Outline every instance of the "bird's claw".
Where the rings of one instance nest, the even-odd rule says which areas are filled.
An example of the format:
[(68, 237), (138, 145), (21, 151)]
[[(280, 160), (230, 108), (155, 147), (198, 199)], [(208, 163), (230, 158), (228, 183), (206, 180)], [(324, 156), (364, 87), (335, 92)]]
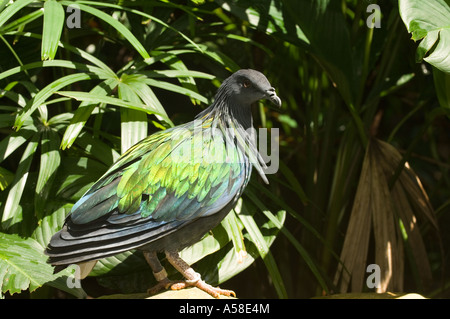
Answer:
[(154, 286), (147, 290), (147, 294), (152, 295), (156, 294), (161, 291), (167, 289), (175, 290), (179, 290), (184, 289), (190, 287), (196, 287), (201, 290), (204, 291), (213, 297), (219, 299), (221, 295), (228, 296), (236, 297), (236, 293), (234, 291), (230, 290), (221, 289), (220, 287), (214, 287), (208, 284), (199, 277), (193, 280), (173, 281), (165, 278), (160, 281)]
[(193, 281), (195, 280), (184, 281), (178, 282), (171, 285), (171, 289), (174, 290), (180, 290), (189, 287), (196, 287), (212, 296), (212, 297), (216, 298), (220, 298), (221, 295), (228, 296), (236, 297), (236, 293), (234, 291), (230, 290), (221, 289), (220, 287), (214, 287), (208, 284), (199, 278), (198, 280)]

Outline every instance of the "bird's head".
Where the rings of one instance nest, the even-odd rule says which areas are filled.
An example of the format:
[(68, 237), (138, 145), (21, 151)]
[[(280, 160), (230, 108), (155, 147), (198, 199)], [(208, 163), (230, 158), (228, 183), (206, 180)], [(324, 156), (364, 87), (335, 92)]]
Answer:
[(275, 90), (264, 75), (260, 72), (250, 69), (242, 69), (229, 76), (222, 84), (221, 89), (223, 89), (231, 100), (235, 103), (243, 106), (250, 105), (258, 100), (267, 99), (274, 103), (277, 107), (281, 107), (281, 99), (276, 95)]

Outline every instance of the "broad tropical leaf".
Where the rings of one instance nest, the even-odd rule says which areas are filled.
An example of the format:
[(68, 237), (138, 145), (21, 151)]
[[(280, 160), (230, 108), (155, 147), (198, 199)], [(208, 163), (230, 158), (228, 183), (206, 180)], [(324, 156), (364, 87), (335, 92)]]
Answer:
[(31, 238), (24, 239), (16, 235), (0, 233), (0, 299), (4, 293), (15, 294), (27, 289), (31, 292), (45, 284), (51, 282), (59, 288), (70, 292), (79, 297), (83, 297), (84, 291), (77, 289), (69, 289), (65, 284), (67, 277), (72, 274), (68, 271), (55, 275), (53, 273), (53, 267), (46, 263), (46, 257), (43, 253), (44, 248)]
[(400, 14), (409, 32), (412, 33), (412, 39), (415, 41), (421, 41), (417, 49), (416, 60), (420, 62), (422, 59), (426, 61), (443, 72), (450, 73), (450, 4), (444, 0), (431, 0), (427, 1), (413, 0), (399, 0), (399, 6)]

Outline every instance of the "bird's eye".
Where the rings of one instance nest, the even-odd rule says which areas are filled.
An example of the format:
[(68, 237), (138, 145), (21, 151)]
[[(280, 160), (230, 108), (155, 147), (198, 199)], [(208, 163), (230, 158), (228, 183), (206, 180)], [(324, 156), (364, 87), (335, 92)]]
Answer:
[(246, 80), (243, 81), (242, 84), (244, 88), (247, 88), (251, 86), (251, 82), (250, 81), (246, 79)]

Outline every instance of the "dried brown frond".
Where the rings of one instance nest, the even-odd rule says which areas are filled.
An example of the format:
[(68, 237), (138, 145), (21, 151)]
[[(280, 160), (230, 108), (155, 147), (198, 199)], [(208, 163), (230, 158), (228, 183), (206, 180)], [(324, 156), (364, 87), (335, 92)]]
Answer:
[(375, 244), (374, 250), (375, 262), (380, 268), (380, 284), (376, 292), (403, 291), (404, 265), (404, 245), (406, 241), (412, 253), (419, 274), (423, 283), (429, 282), (431, 278), (431, 270), (422, 236), (418, 224), (417, 216), (421, 216), (430, 223), (437, 231), (438, 227), (434, 212), (427, 195), (418, 177), (406, 162), (396, 181), (391, 181), (397, 169), (402, 163), (402, 156), (392, 145), (377, 139), (372, 139), (368, 145), (363, 163), (359, 182), (341, 254), (341, 261), (336, 272), (334, 282), (342, 293), (347, 292), (351, 283), (351, 292), (362, 292), (365, 285), (367, 261), (370, 244), (370, 236), (372, 232)]

